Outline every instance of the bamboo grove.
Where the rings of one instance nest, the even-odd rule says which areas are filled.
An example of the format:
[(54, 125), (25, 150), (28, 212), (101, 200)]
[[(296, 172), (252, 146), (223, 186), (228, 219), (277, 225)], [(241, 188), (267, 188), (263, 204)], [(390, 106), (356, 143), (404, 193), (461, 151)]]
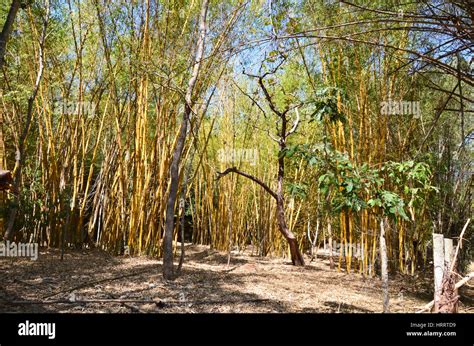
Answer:
[[(413, 275), (428, 259), (432, 231), (455, 237), (472, 210), (472, 87), (473, 7), (469, 2), (451, 1), (402, 5), (397, 1), (348, 3), (336, 1), (210, 1), (208, 5), (206, 41), (191, 99), (184, 98), (193, 70), (202, 2), (198, 0), (101, 1), (52, 0), (23, 3), (8, 42), (1, 78), (1, 168), (13, 170), (15, 193), (2, 193), (2, 234), (10, 229), (16, 240), (33, 241), (49, 247), (95, 246), (115, 254), (162, 256), (167, 204), (170, 194), (170, 170), (182, 123), (181, 115), (189, 106), (190, 118), (180, 164), (173, 237), (174, 251), (179, 254), (180, 228), (190, 228), (193, 242), (228, 252), (249, 249), (257, 256), (293, 256), (277, 219), (280, 200), (267, 192), (282, 189), (283, 214), (287, 230), (295, 236), (299, 251), (312, 256), (316, 247), (328, 249), (333, 267), (366, 275), (378, 274), (380, 221), (384, 224), (390, 270)], [(404, 112), (383, 112), (401, 100), (419, 108)], [(0, 1), (2, 23), (12, 1)], [(277, 135), (283, 121), (288, 121), (284, 142)], [(445, 23), (444, 12), (459, 20)], [(221, 174), (230, 168), (243, 174)]]

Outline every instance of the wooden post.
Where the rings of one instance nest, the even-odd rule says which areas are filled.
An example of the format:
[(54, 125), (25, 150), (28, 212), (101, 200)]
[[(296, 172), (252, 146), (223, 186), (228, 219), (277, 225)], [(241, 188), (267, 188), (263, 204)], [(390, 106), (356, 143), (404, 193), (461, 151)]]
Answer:
[[(444, 274), (443, 278), (448, 278), (449, 282), (454, 285), (453, 275), (451, 272), (452, 263), (454, 260), (454, 252), (453, 239), (445, 238), (444, 241)], [(440, 312), (455, 313), (458, 311), (458, 300), (456, 299), (452, 300), (452, 295), (458, 296), (457, 288), (456, 290), (454, 286), (451, 291), (448, 286), (447, 293), (448, 291), (447, 298), (451, 303), (440, 309)], [(443, 291), (443, 295), (446, 293)]]
[(439, 297), (441, 290), (442, 283), (444, 270), (444, 263), (445, 259), (444, 254), (444, 238), (442, 234), (433, 233), (433, 254), (434, 276), (434, 285), (435, 289), (434, 294), (434, 303), (435, 311), (439, 310), (438, 309), (438, 305)]
[(453, 239), (447, 238), (445, 238), (444, 241), (444, 256), (445, 266), (444, 268), (449, 272), (453, 258), (454, 252)]

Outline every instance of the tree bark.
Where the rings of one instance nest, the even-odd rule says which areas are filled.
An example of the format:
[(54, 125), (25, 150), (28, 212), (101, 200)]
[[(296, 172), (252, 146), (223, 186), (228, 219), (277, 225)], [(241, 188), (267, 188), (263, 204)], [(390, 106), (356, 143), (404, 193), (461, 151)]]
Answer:
[(289, 244), (291, 259), (293, 265), (304, 266), (304, 259), (302, 254), (299, 248), (297, 240), (295, 236), (289, 229), (286, 222), (284, 210), (284, 199), (280, 196), (277, 200), (277, 219), (280, 231)]
[(170, 190), (166, 208), (165, 227), (163, 242), (163, 277), (167, 280), (173, 280), (175, 277), (173, 263), (173, 235), (175, 224), (175, 207), (178, 190), (180, 172), (179, 167), (183, 150), (187, 136), (188, 126), (192, 109), (194, 103), (193, 98), (193, 93), (201, 66), (206, 35), (206, 22), (209, 0), (203, 0), (199, 20), (199, 35), (197, 43), (192, 73), (188, 85), (185, 97), (185, 108), (176, 144), (173, 153), (170, 169)]
[(8, 14), (1, 33), (0, 34), (0, 71), (3, 67), (4, 62), (4, 58), (6, 51), (6, 46), (10, 37), (15, 19), (17, 13), (21, 5), (21, 0), (13, 0)]
[[(289, 245), (291, 258), (293, 265), (301, 266), (305, 265), (303, 256), (299, 248), (297, 240), (294, 234), (289, 229), (286, 222), (284, 203), (283, 181), (284, 181), (285, 166), (284, 155), (280, 155), (286, 150), (286, 139), (289, 134), (287, 132), (287, 116), (286, 118), (287, 111), (280, 113), (276, 112), (280, 117), (282, 122), (279, 143), (280, 152), (278, 160), (278, 169), (277, 198), (277, 218), (280, 231), (287, 241)], [(264, 90), (268, 101), (270, 103), (269, 95), (264, 86), (262, 80), (260, 80), (260, 84)], [(275, 112), (276, 108), (273, 108)]]

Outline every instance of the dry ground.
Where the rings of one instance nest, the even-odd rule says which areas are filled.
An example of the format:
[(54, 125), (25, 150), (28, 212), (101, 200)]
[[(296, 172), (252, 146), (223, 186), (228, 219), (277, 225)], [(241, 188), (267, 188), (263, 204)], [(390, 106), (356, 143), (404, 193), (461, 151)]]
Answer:
[[(160, 261), (146, 258), (112, 257), (99, 250), (67, 251), (62, 262), (57, 250), (42, 250), (37, 261), (19, 258), (0, 258), (0, 312), (64, 312), (83, 313), (87, 312), (106, 313), (154, 312), (170, 313), (231, 312), (380, 312), (382, 303), (381, 280), (330, 270), (328, 260), (319, 258), (302, 268), (291, 266), (287, 260), (279, 258), (259, 258), (246, 253), (234, 253), (229, 268), (226, 254), (211, 250), (207, 246), (188, 245), (186, 259), (182, 274), (175, 282), (167, 282), (162, 279)], [(425, 280), (403, 277), (390, 278), (391, 312), (413, 312), (430, 301), (429, 283)], [(461, 304), (461, 312), (473, 312), (470, 299)]]

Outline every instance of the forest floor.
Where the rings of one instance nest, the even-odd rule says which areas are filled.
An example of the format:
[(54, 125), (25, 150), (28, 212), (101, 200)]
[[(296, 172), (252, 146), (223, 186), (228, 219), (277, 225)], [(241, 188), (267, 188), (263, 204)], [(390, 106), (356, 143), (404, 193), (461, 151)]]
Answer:
[[(171, 283), (163, 280), (161, 272), (161, 261), (144, 257), (113, 257), (100, 250), (67, 250), (62, 262), (59, 251), (54, 249), (42, 249), (37, 262), (24, 258), (0, 258), (0, 312), (120, 313), (141, 312), (174, 313), (193, 313), (288, 312), (311, 313), (361, 313), (380, 312), (382, 304), (381, 281), (377, 278), (366, 278), (358, 274), (349, 274), (330, 269), (328, 259), (318, 257), (303, 268), (290, 265), (287, 260), (280, 258), (264, 258), (252, 256), (248, 253), (232, 253), (231, 265), (227, 267), (227, 255), (210, 249), (205, 246), (187, 245), (186, 259), (181, 276)], [(431, 300), (430, 279), (397, 276), (390, 279), (390, 308), (392, 312), (414, 312)], [(460, 308), (460, 312), (473, 312), (472, 302), (464, 292)]]

